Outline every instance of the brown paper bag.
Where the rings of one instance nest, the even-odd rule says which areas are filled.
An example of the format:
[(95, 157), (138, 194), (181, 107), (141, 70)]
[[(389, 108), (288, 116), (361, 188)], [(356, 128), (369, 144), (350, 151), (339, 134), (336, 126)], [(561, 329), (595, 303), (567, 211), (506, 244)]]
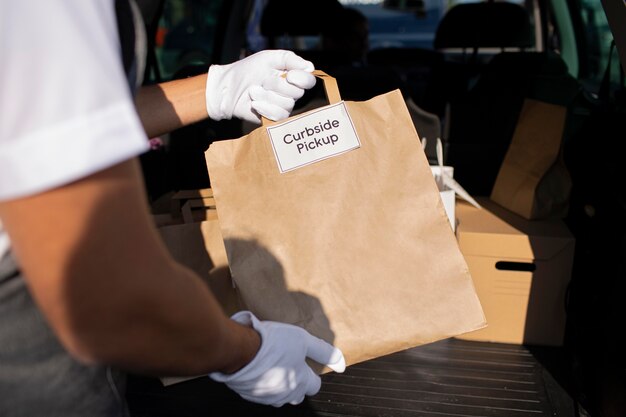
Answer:
[(210, 288), (226, 313), (232, 314), (241, 309), (237, 294), (230, 276), (225, 248), (218, 221), (212, 189), (200, 189), (198, 190), (182, 190), (175, 193), (170, 197), (171, 211), (164, 217), (160, 215), (152, 215), (162, 240), (169, 252), (175, 260), (193, 270)]
[[(330, 105), (290, 118), (285, 122), (266, 125), (241, 138), (213, 143), (205, 153), (232, 275), (245, 306), (262, 319), (296, 324), (342, 349), (349, 365), (361, 361), (484, 327), (485, 320), (466, 265), (451, 229), (434, 180), (401, 93), (397, 90), (363, 102), (341, 102), (335, 79), (321, 73)], [(306, 123), (334, 109), (333, 105), (345, 109), (360, 141), (361, 147), (282, 173), (274, 152), (275, 142), (270, 143), (269, 129), (291, 126), (285, 123)], [(294, 146), (293, 136), (283, 136), (284, 141)]]
[(201, 222), (170, 225), (165, 226), (158, 229), (162, 239), (173, 258), (198, 274), (212, 291), (225, 312), (231, 315), (243, 308), (232, 283), (223, 240), (217, 219)]
[(526, 99), (519, 117), (513, 137), (498, 174), (490, 198), (495, 202), (527, 219), (544, 219), (554, 217), (566, 217), (571, 185), (571, 180), (562, 159), (561, 146), (566, 116), (566, 107), (560, 106), (530, 99)]

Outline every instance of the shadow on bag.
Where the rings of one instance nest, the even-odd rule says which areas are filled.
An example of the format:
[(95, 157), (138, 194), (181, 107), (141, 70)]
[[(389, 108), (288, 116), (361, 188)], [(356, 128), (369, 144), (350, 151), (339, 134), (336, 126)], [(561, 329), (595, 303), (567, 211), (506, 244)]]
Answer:
[(401, 93), (396, 90), (364, 102), (342, 101), (335, 79), (317, 71), (317, 76), (323, 80), (329, 104), (278, 123), (267, 122), (244, 137), (213, 143), (205, 154), (231, 273), (243, 305), (262, 319), (296, 324), (343, 349), (348, 365), (474, 330), (485, 326), (484, 316), (465, 262), (460, 252), (423, 150)]

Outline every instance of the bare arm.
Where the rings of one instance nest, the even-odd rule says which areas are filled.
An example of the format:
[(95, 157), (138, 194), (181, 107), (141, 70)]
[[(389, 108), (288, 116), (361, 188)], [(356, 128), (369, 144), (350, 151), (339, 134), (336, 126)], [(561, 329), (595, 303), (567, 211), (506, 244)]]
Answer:
[[(287, 117), (293, 108), (295, 101), (303, 95), (305, 90), (315, 85), (315, 78), (311, 73), (314, 68), (312, 63), (303, 59), (290, 51), (281, 50), (262, 51), (227, 65), (215, 65), (211, 67), (211, 79), (205, 74), (141, 88), (135, 99), (136, 108), (148, 137), (154, 137), (207, 118), (210, 109), (212, 119), (217, 120), (236, 118), (260, 124), (260, 114), (272, 120), (279, 120)], [(207, 99), (206, 90), (211, 91)]]
[(65, 186), (30, 197), (0, 203), (0, 217), (11, 238), (14, 250), (36, 301), (61, 341), (71, 353), (83, 361), (109, 363), (130, 370), (161, 375), (201, 374), (216, 370), (231, 372), (240, 368), (253, 358), (260, 344), (259, 336), (254, 330), (238, 325), (225, 316), (210, 292), (197, 276), (171, 259), (151, 222), (143, 195), (140, 173), (136, 161), (128, 161)]
[(206, 106), (205, 93), (207, 74), (196, 76), (149, 86), (145, 86), (139, 89), (135, 98), (136, 107), (140, 118), (148, 137), (154, 137), (202, 120), (208, 117)]

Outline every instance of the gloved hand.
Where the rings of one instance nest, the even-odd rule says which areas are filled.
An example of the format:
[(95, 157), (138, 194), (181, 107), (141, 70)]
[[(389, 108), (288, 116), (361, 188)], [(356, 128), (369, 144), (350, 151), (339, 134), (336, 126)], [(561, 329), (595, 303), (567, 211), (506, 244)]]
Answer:
[[(239, 61), (226, 65), (213, 65), (209, 68), (206, 89), (206, 104), (209, 117), (214, 120), (228, 119), (235, 117), (259, 124), (261, 115), (272, 120), (278, 120), (288, 117), (297, 99), (303, 95), (305, 90), (315, 85), (315, 78), (311, 73), (314, 69), (313, 64), (296, 55), (293, 51), (281, 50), (269, 50), (256, 53)], [(286, 73), (286, 77), (281, 76)]]
[(241, 311), (230, 317), (239, 323), (252, 326), (261, 335), (261, 346), (254, 359), (243, 368), (233, 374), (214, 373), (208, 374), (213, 380), (224, 383), (246, 400), (258, 403), (279, 407), (287, 403), (298, 404), (304, 400), (305, 395), (314, 395), (320, 390), (321, 379), (305, 362), (306, 356), (329, 367), (336, 372), (343, 372), (345, 368), (345, 360), (341, 351), (297, 326), (269, 321), (259, 321), (250, 311)]

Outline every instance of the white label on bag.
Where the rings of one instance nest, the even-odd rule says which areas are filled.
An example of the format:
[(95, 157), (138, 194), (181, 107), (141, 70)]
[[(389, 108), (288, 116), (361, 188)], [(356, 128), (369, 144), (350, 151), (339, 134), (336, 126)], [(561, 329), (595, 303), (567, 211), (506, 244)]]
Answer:
[(324, 107), (300, 117), (296, 117), (285, 122), (268, 127), (267, 131), (275, 154), (279, 169), (281, 173), (296, 169), (322, 160), (327, 159), (360, 147), (361, 145), (357, 134), (344, 102), (342, 102)]

